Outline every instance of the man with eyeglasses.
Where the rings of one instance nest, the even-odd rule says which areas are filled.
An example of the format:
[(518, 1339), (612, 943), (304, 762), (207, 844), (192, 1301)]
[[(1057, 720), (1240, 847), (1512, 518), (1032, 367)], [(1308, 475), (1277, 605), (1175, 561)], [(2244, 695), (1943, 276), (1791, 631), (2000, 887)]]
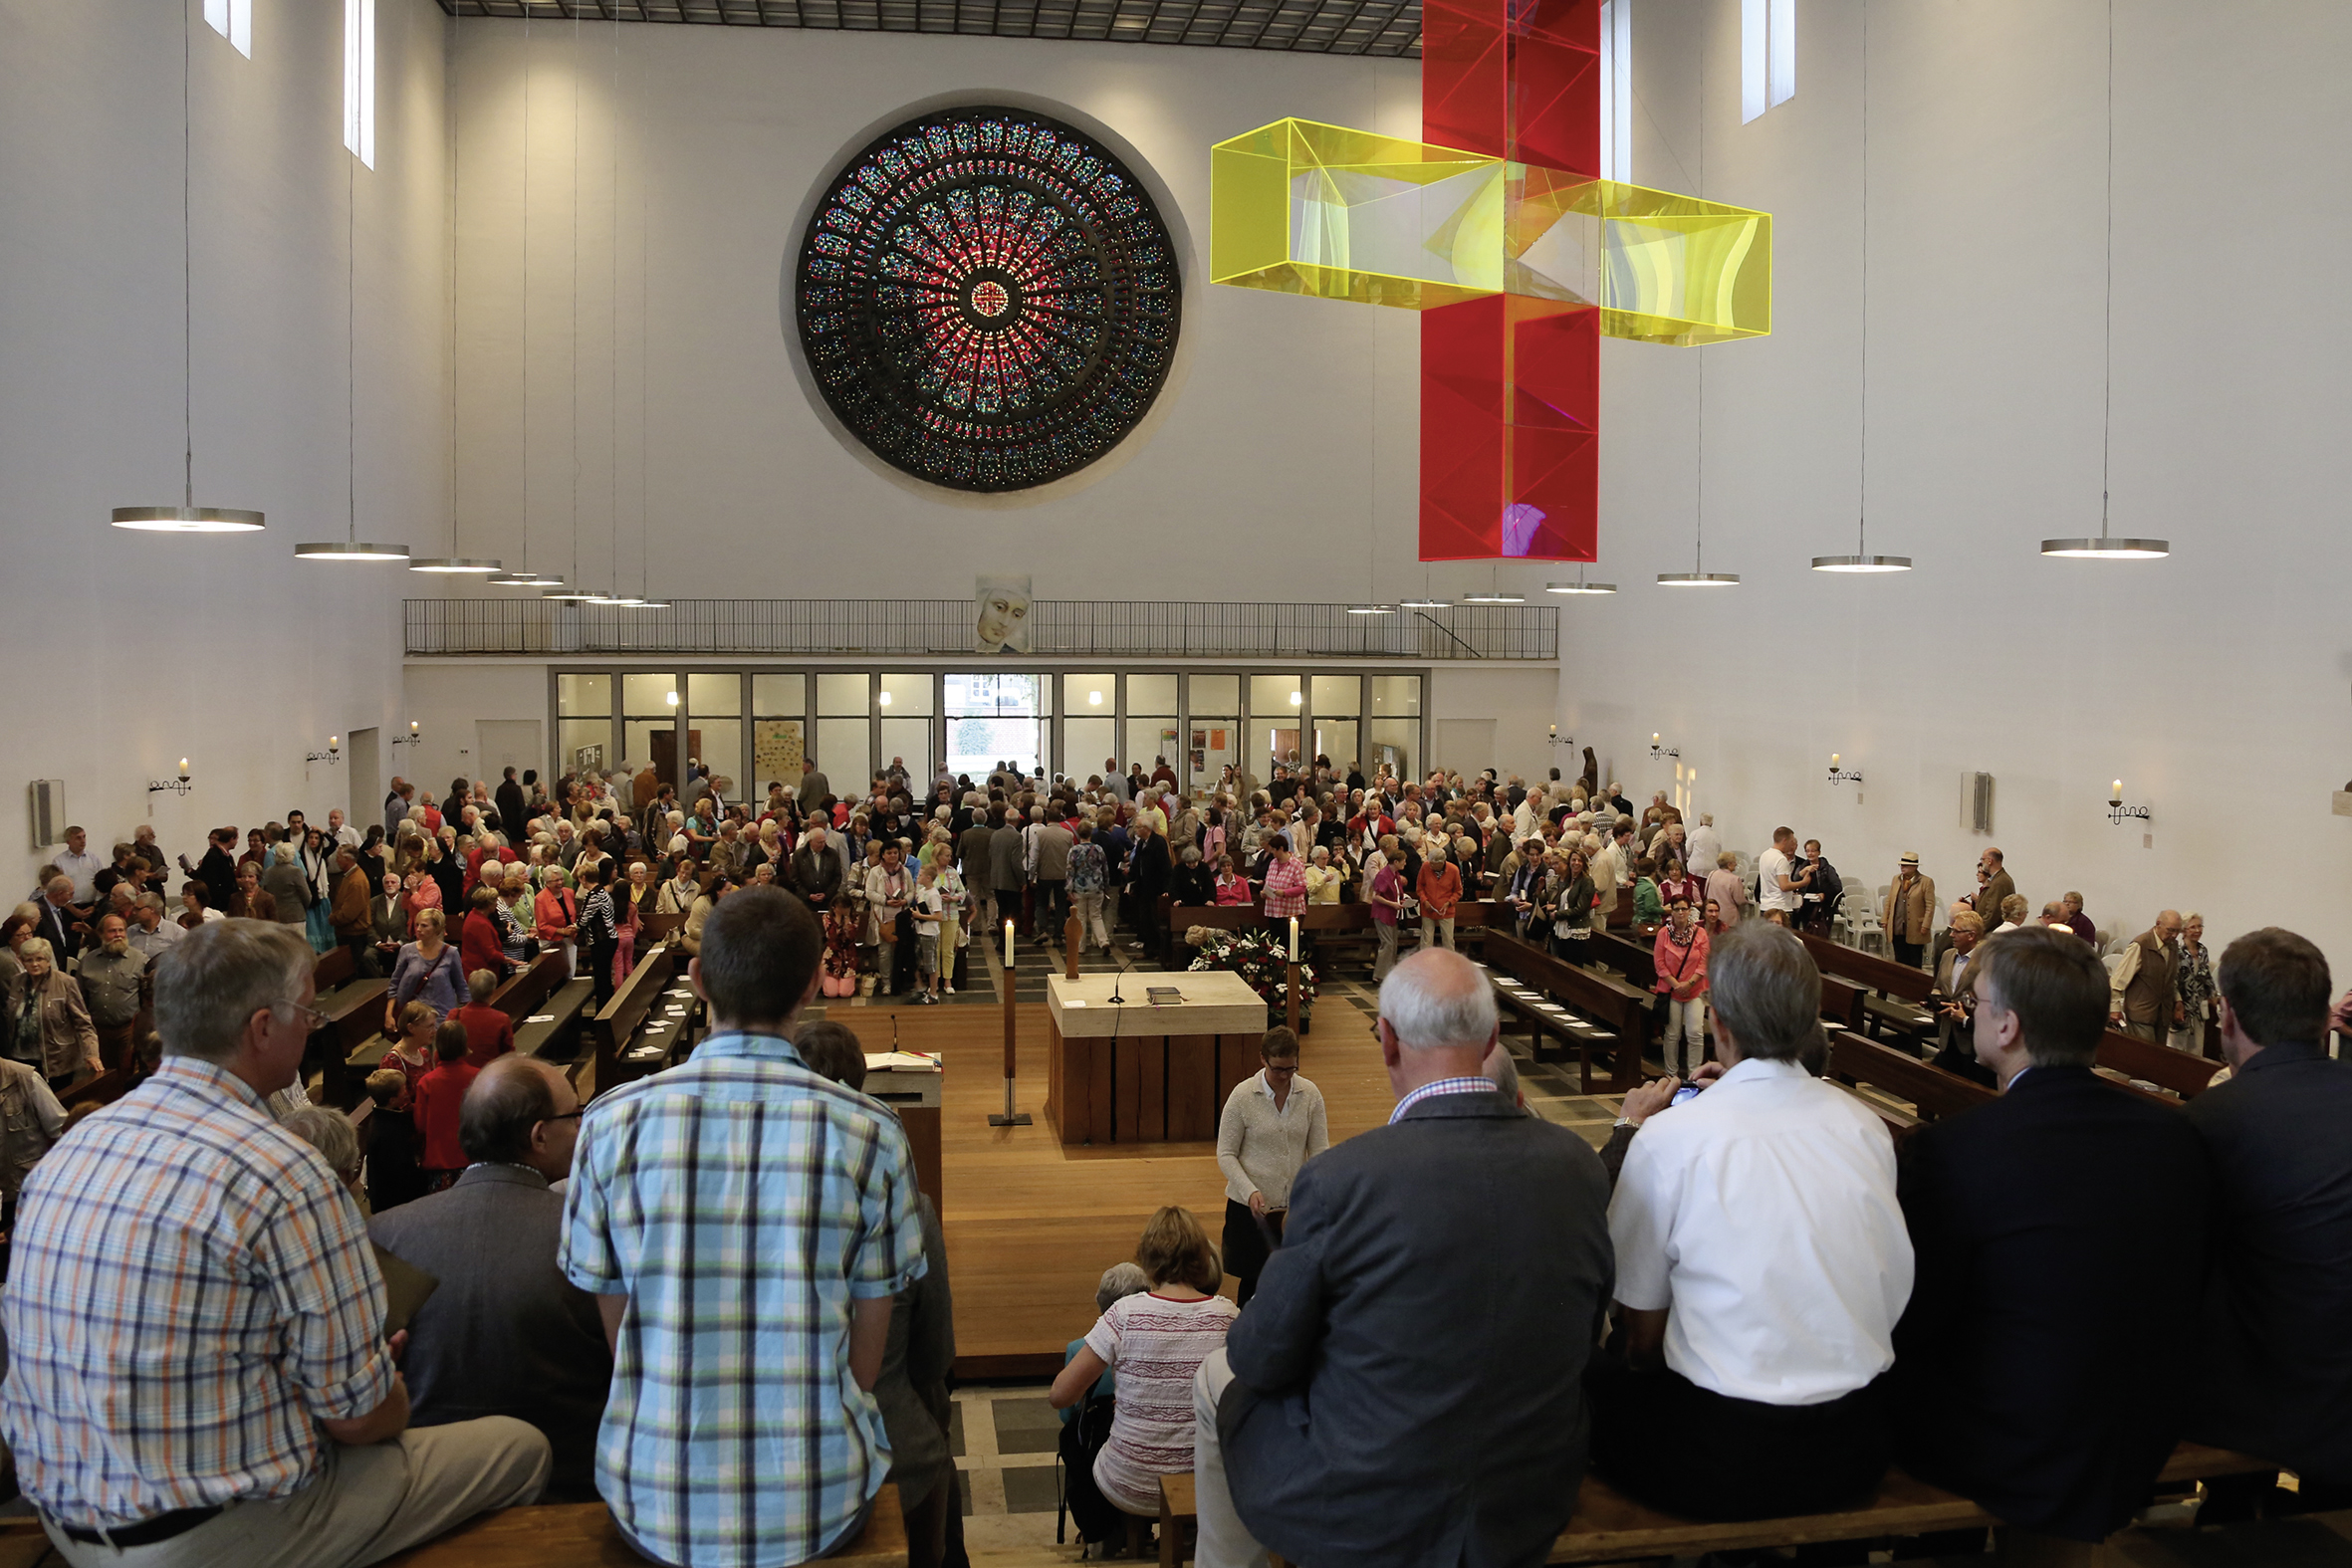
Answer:
[(412, 1430), (408, 1394), (384, 1331), (386, 1294), (356, 1203), (325, 1159), (268, 1114), (269, 1098), (293, 1089), (316, 1013), (310, 945), (292, 929), (232, 919), (199, 927), (155, 962), (154, 1011), (165, 1055), (153, 1076), (74, 1129), (27, 1177), (14, 1233), (4, 1313), (11, 1367), (0, 1397), (0, 1422), (22, 1484), (58, 1554), (75, 1568), (164, 1568), (225, 1562), (359, 1568), (426, 1540), (484, 1510), (534, 1501), (549, 1474), (548, 1441), (526, 1424), (501, 1417)]
[(545, 1436), (555, 1456), (547, 1492), (553, 1500), (594, 1501), (593, 1448), (610, 1382), (612, 1360), (594, 1297), (567, 1280), (557, 1266), (564, 1199), (550, 1184), (568, 1179), (583, 1112), (568, 1077), (554, 1063), (510, 1052), (481, 1069), (462, 1102), (459, 1134), (469, 1165), (452, 1188), (377, 1214), (368, 1227), (375, 1244), (440, 1281), (411, 1322), (405, 1369), (411, 1389), (412, 1424), (423, 1428), (495, 1413), (525, 1420)]

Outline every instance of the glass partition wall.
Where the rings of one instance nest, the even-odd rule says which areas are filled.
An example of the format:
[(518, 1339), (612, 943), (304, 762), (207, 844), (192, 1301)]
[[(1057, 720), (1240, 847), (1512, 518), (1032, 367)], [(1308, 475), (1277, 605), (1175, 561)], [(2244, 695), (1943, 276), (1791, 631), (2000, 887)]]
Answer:
[(939, 768), (980, 781), (1001, 765), (1085, 780), (1139, 762), (1147, 776), (1163, 764), (1189, 792), (1213, 790), (1232, 770), (1264, 786), (1276, 765), (1308, 766), (1325, 757), (1339, 776), (1387, 765), (1401, 778), (1415, 778), (1424, 758), (1425, 673), (1376, 673), (1303, 665), (1298, 668), (1203, 671), (966, 671), (949, 668), (876, 671), (745, 669), (657, 673), (621, 668), (550, 672), (551, 733), (558, 739), (555, 773), (653, 766), (659, 778), (688, 791), (681, 761), (731, 783), (727, 797), (761, 801), (771, 782), (798, 785), (803, 758), (812, 758), (839, 795), (861, 792), (876, 772), (899, 761), (920, 796)]

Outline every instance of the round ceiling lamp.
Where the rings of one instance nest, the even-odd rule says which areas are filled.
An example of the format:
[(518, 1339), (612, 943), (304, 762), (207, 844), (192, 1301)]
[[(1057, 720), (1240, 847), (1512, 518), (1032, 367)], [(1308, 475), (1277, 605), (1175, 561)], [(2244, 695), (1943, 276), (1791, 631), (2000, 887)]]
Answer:
[(2101, 532), (2097, 538), (2043, 539), (2039, 553), (2046, 558), (2122, 560), (2165, 559), (2170, 554), (2169, 540), (2111, 537), (2109, 522), (2113, 371), (2112, 367), (2114, 163), (2114, 8), (2110, 0), (2107, 18), (2106, 144), (2105, 368), (2102, 425), (2102, 487)]
[(1488, 605), (1521, 604), (1526, 602), (1524, 596), (1491, 590), (1465, 594), (1463, 602), (1470, 604)]
[(2096, 538), (2050, 539), (2041, 542), (2040, 554), (2046, 557), (2115, 560), (2147, 560), (2164, 559), (2170, 555), (2169, 540), (2109, 537), (2105, 532)]
[(1586, 581), (1584, 570), (1580, 568), (1578, 578), (1573, 582), (1562, 581), (1546, 582), (1544, 590), (1548, 593), (1566, 595), (1588, 594), (1592, 595), (1617, 593), (1617, 586), (1612, 583), (1596, 583)]
[(323, 542), (299, 544), (294, 552), (298, 560), (360, 561), (404, 561), (409, 559), (405, 547), (347, 540), (343, 542)]
[(1346, 613), (1353, 615), (1366, 616), (1390, 615), (1396, 612), (1396, 606), (1374, 603), (1372, 604), (1353, 604), (1346, 606)]
[(226, 533), (260, 531), (267, 527), (262, 511), (195, 506), (193, 495), (192, 404), (192, 228), (190, 195), (192, 144), (190, 74), (192, 48), (187, 8), (182, 7), (182, 56), (183, 135), (182, 139), (183, 251), (183, 503), (176, 507), (128, 507), (112, 509), (111, 526), (136, 531), (174, 533)]
[(1811, 570), (1850, 573), (1877, 573), (1907, 571), (1913, 569), (1911, 558), (1873, 555), (1843, 555), (1811, 558)]
[(546, 600), (576, 602), (590, 602), (596, 600), (597, 595), (589, 590), (576, 587), (556, 587), (543, 590), (540, 596)]
[(1713, 573), (1695, 571), (1684, 573), (1659, 573), (1656, 579), (1660, 585), (1675, 586), (1720, 586), (1737, 585), (1741, 580), (1738, 573)]
[(256, 531), (266, 528), (263, 512), (238, 509), (183, 507), (130, 507), (113, 509), (111, 526), (137, 531), (186, 533), (219, 533)]
[(1398, 606), (1403, 609), (1420, 610), (1442, 609), (1451, 607), (1450, 601), (1431, 597), (1401, 599)]
[(504, 569), (499, 560), (448, 557), (411, 559), (408, 569), (423, 572), (453, 574), (476, 573), (487, 575), (499, 573)]

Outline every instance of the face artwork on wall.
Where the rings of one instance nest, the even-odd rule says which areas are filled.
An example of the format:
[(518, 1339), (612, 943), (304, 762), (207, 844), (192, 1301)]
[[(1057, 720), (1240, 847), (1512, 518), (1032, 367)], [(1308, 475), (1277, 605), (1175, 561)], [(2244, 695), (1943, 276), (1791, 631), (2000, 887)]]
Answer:
[(970, 107), (914, 117), (878, 138), (832, 176), (805, 234), (794, 291), (799, 334), (815, 383), (843, 428), (875, 454), (913, 477), (947, 488), (981, 492), (1020, 491), (1071, 475), (1109, 452), (1147, 414), (1174, 358), (1182, 289), (1170, 236), (1148, 193), (1119, 158), (1082, 132), (1026, 111)]
[(1027, 653), (1031, 651), (1032, 579), (1028, 576), (1000, 576), (982, 575), (975, 578), (975, 649), (985, 653)]

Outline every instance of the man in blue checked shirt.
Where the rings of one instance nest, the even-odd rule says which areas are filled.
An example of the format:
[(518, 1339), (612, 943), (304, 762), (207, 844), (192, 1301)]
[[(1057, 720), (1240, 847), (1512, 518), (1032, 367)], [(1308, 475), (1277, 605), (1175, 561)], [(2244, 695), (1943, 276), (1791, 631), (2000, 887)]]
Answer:
[(801, 900), (770, 888), (735, 892), (712, 911), (690, 973), (714, 1023), (688, 1063), (599, 1097), (586, 1115), (570, 1184), (560, 1264), (573, 1283), (597, 1295), (616, 1361), (595, 1456), (597, 1484), (620, 1527), (644, 1555), (677, 1568), (773, 1568), (823, 1556), (855, 1537), (890, 1465), (882, 1422), (870, 1391), (878, 1377), (894, 1295), (925, 1272), (913, 1161), (900, 1124), (873, 1101), (811, 1070), (790, 1042), (795, 1022), (818, 986), (823, 941), (817, 920)]

